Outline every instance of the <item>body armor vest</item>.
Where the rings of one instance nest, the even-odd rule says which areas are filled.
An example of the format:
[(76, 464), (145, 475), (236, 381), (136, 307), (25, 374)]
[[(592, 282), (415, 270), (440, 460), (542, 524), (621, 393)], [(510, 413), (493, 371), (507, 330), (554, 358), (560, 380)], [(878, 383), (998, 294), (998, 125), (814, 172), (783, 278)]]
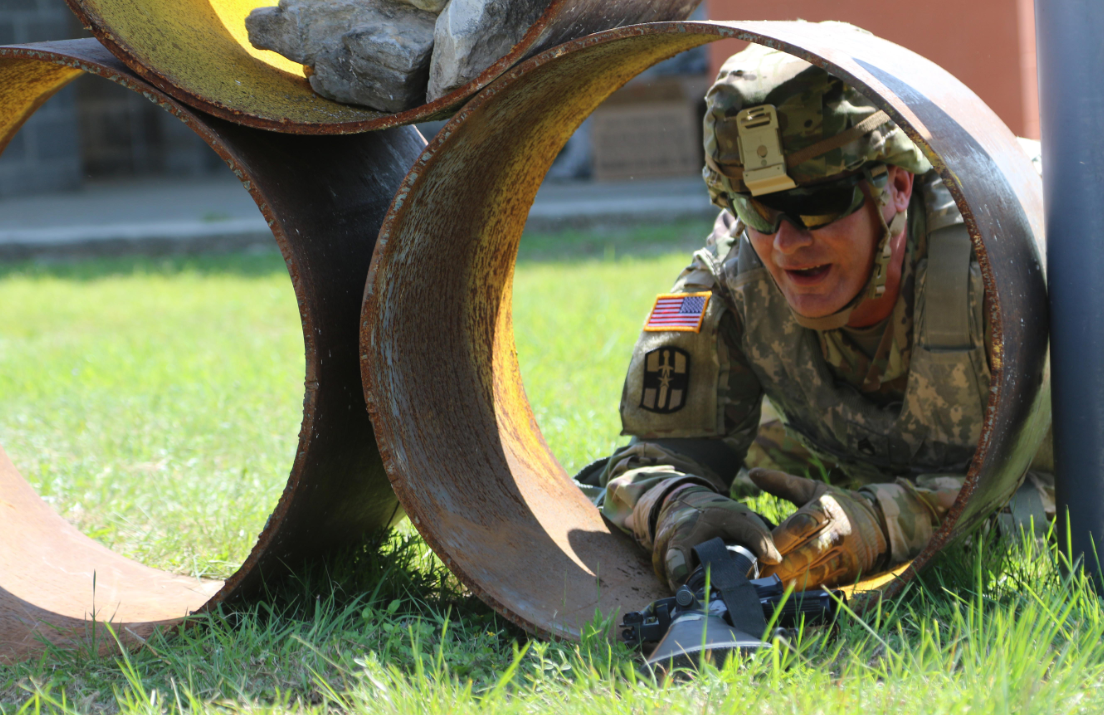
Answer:
[(988, 396), (990, 374), (985, 349), (983, 305), (984, 286), (978, 264), (972, 259), (971, 242), (961, 217), (942, 182), (930, 174), (916, 181), (917, 195), (912, 203), (910, 230), (919, 232), (915, 269), (912, 348), (904, 399), (880, 407), (847, 383), (836, 380), (825, 363), (816, 333), (800, 326), (773, 280), (744, 235), (715, 278), (725, 290), (742, 326), (742, 349), (764, 390), (790, 432), (829, 467), (837, 465), (859, 482), (885, 481), (896, 476), (936, 472), (965, 473), (977, 447)]

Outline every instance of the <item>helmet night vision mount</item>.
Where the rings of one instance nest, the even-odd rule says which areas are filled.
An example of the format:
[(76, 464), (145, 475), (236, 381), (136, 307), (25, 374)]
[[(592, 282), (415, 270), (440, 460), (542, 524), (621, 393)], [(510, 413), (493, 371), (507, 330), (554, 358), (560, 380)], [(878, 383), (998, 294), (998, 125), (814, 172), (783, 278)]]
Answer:
[(744, 162), (743, 181), (753, 196), (757, 196), (791, 189), (797, 186), (787, 172), (776, 108), (772, 105), (761, 105), (740, 111), (736, 118), (738, 133), (739, 152)]

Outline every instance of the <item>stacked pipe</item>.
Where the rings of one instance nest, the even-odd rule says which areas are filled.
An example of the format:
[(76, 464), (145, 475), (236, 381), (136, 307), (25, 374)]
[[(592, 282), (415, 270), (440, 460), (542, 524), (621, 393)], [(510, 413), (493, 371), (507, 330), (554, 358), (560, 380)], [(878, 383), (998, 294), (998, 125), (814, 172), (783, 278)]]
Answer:
[(279, 6), (255, 9), (246, 20), (250, 41), (258, 49), (272, 50), (307, 67), (311, 88), (328, 99), (390, 112), (407, 110), (442, 97), (473, 80), (517, 44), (548, 4), (548, 0), (282, 0)]
[[(631, 610), (661, 594), (645, 554), (603, 519), (571, 484), (539, 433), (520, 382), (511, 330), (509, 286), (518, 240), (541, 178), (572, 132), (604, 98), (644, 69), (683, 50), (728, 37), (773, 44), (826, 67), (865, 92), (915, 139), (943, 176), (968, 224), (983, 269), (1000, 363), (978, 452), (959, 501), (924, 553), (903, 573), (867, 584), (893, 592), (915, 575), (947, 541), (974, 525), (1013, 491), (1049, 424), (1048, 384), (1043, 378), (1046, 327), (1045, 290), (1035, 241), (1042, 235), (1040, 181), (1009, 130), (967, 89), (932, 63), (876, 37), (803, 23), (681, 23), (696, 3), (685, 0), (552, 0), (512, 48), (466, 84), (429, 103), (391, 114), (335, 103), (314, 93), (301, 67), (250, 46), (244, 4), (227, 0), (70, 0), (97, 39), (0, 48), (0, 148), (43, 101), (82, 73), (94, 74), (144, 94), (192, 128), (236, 171), (271, 225), (299, 301), (307, 354), (303, 425), (288, 485), (248, 559), (224, 584), (154, 571), (112, 553), (63, 522), (0, 453), (0, 662), (30, 657), (45, 639), (63, 645), (81, 641), (92, 616), (92, 573), (96, 573), (96, 614), (114, 613), (118, 634), (138, 636), (229, 600), (256, 597), (263, 579), (275, 578), (406, 514), (449, 567), (498, 611), (535, 633), (575, 637), (596, 608)], [(427, 147), (414, 129), (400, 125), (456, 111), (452, 124)], [(441, 311), (419, 309), (426, 290)], [(424, 350), (427, 334), (439, 341), (438, 350)]]

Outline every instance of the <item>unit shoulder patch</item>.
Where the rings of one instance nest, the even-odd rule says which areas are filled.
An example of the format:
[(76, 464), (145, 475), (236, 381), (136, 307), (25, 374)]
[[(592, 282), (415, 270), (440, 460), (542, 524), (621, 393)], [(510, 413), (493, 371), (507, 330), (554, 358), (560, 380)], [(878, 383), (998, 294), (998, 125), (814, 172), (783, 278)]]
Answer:
[(712, 292), (703, 292), (679, 294), (658, 294), (648, 319), (643, 329), (648, 332), (676, 331), (699, 333)]
[(650, 412), (665, 414), (676, 412), (686, 406), (690, 375), (690, 354), (686, 351), (676, 347), (664, 346), (646, 353), (644, 361), (644, 373), (640, 407)]

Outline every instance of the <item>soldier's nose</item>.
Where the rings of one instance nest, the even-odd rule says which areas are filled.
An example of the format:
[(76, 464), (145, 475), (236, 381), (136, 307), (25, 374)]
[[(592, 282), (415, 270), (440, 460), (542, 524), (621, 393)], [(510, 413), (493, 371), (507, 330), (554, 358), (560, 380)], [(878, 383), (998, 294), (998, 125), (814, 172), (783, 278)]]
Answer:
[(784, 218), (774, 236), (773, 248), (782, 254), (789, 255), (801, 248), (811, 244), (812, 236), (810, 232), (793, 224), (789, 220)]

